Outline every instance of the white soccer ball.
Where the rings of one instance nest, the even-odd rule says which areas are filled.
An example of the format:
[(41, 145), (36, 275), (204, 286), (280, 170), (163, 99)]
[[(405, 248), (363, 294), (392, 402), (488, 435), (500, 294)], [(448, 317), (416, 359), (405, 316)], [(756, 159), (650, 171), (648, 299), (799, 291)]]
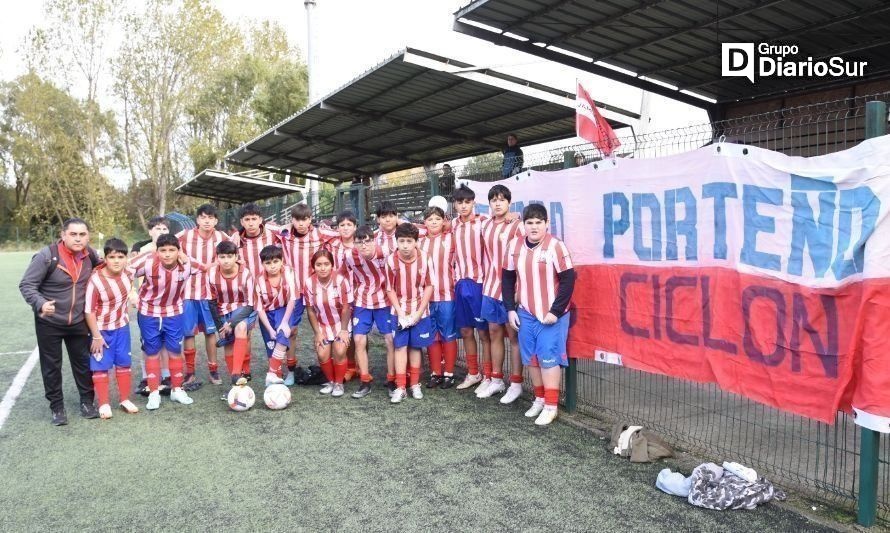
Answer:
[(448, 212), (448, 201), (444, 196), (438, 195), (430, 198), (428, 203), (428, 207), (438, 207), (446, 213)]
[(286, 408), (291, 401), (292, 397), (289, 388), (283, 384), (272, 384), (265, 388), (263, 397), (265, 405), (272, 410), (280, 410)]
[(231, 409), (235, 411), (245, 411), (249, 409), (254, 405), (256, 397), (252, 388), (246, 385), (235, 385), (230, 390), (227, 397), (228, 404)]

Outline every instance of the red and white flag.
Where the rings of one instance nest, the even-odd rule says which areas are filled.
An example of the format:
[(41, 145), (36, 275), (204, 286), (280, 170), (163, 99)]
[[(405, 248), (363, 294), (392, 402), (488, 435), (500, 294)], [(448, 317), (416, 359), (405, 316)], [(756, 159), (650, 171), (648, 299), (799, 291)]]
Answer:
[(606, 156), (610, 156), (615, 149), (621, 144), (608, 122), (600, 114), (593, 99), (578, 80), (576, 96), (576, 135), (588, 141), (598, 148)]

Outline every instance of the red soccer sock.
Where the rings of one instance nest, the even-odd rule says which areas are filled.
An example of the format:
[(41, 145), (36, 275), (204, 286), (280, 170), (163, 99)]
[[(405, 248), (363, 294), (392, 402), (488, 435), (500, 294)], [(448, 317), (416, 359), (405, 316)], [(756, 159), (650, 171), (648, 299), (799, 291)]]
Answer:
[(150, 391), (154, 392), (158, 391), (160, 383), (160, 373), (161, 371), (160, 356), (153, 356), (145, 358), (146, 374), (145, 378)]
[(386, 377), (387, 381), (390, 382), (395, 382), (396, 378), (396, 374), (387, 374)]
[(432, 374), (442, 376), (442, 344), (439, 342), (433, 342), (428, 348), (429, 367)]
[(323, 363), (320, 363), (319, 367), (320, 366), (328, 382), (334, 382), (334, 374), (335, 372), (333, 360), (329, 359)]
[(233, 365), (231, 368), (232, 375), (238, 375), (242, 373), (245, 365), (245, 361), (249, 354), (248, 349), (248, 342), (246, 338), (235, 338), (233, 349)]
[(245, 346), (244, 355), (244, 359), (242, 364), (242, 368), (241, 372), (245, 374), (251, 374), (251, 361), (252, 355), (250, 350), (249, 343), (248, 339), (244, 339)]
[(184, 364), (183, 356), (177, 355), (173, 355), (171, 354), (169, 358), (169, 369), (171, 373), (171, 387), (174, 389), (181, 388), (184, 378), (183, 374)]
[(492, 376), (492, 365), (491, 361), (483, 361), (482, 366), (482, 370), (483, 378), (490, 379)]
[(232, 376), (238, 375), (240, 373), (235, 370), (234, 363), (234, 354), (226, 354), (225, 359), (226, 365), (229, 372)]
[(418, 384), (420, 380), (420, 375), (421, 371), (420, 367), (409, 367), (409, 383), (411, 387)]
[(443, 343), (444, 347), (444, 372), (453, 375), (457, 358), (457, 341), (449, 341)]
[(296, 368), (297, 364), (297, 359), (295, 356), (293, 357), (288, 356), (286, 360), (286, 364), (287, 368), (293, 370)]
[(186, 373), (190, 375), (195, 374), (196, 368), (195, 364), (196, 354), (196, 349), (184, 349), (183, 353), (185, 364)]
[(115, 372), (119, 395), (120, 401), (121, 403), (129, 398), (131, 387), (131, 371), (130, 367), (117, 367)]
[(558, 405), (559, 398), (559, 394), (560, 390), (557, 388), (544, 388), (544, 395), (545, 405), (554, 407)]
[(524, 380), (523, 376), (520, 374), (511, 374), (510, 378), (510, 382), (514, 384), (522, 384)]
[(544, 399), (545, 397), (545, 389), (543, 385), (541, 386), (535, 386), (534, 389), (534, 394), (536, 399)]
[(494, 379), (499, 379), (503, 380), (504, 375), (503, 373), (493, 372), (492, 371), (491, 378)]
[(474, 375), (479, 374), (479, 360), (478, 355), (475, 351), (475, 346), (472, 347), (474, 351), (470, 352), (465, 344), (466, 355), (467, 369), (468, 374)]
[(337, 363), (333, 364), (334, 375), (333, 382), (339, 384), (343, 384), (348, 365), (349, 364), (345, 361)]
[(211, 372), (218, 372), (218, 363), (208, 362), (208, 371)]
[(109, 403), (109, 377), (107, 372), (103, 371), (96, 371), (92, 373), (92, 379), (94, 387), (96, 399), (100, 406)]
[(372, 382), (373, 378), (370, 374), (364, 374), (364, 373), (360, 375), (360, 381), (363, 383), (368, 383)]
[(397, 373), (395, 376), (395, 381), (397, 388), (402, 388), (402, 389), (406, 388), (407, 377), (405, 373), (399, 374)]
[(274, 357), (270, 357), (269, 360), (269, 372), (275, 374), (280, 377), (282, 372), (282, 360)]

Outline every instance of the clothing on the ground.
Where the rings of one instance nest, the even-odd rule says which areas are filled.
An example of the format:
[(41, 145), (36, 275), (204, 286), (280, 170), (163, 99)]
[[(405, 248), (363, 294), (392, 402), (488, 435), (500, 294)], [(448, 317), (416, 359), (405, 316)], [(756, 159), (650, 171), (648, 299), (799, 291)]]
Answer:
[[(669, 444), (655, 432), (645, 429), (628, 432), (628, 430), (640, 426), (632, 426), (626, 423), (619, 423), (614, 425), (611, 434), (610, 449), (614, 451), (615, 447), (623, 450), (622, 456), (629, 457), (631, 462), (651, 462), (661, 458), (673, 456), (673, 452)], [(628, 436), (629, 441), (622, 446), (621, 438), (626, 432)]]
[(656, 487), (668, 494), (681, 497), (687, 498), (691, 489), (691, 477), (686, 477), (678, 472), (672, 472), (668, 467), (659, 472), (656, 481)]
[(705, 463), (695, 468), (690, 476), (691, 488), (687, 499), (690, 504), (709, 509), (721, 510), (730, 509), (752, 509), (773, 499), (783, 500), (787, 497), (784, 492), (775, 488), (769, 481), (761, 477), (755, 483), (750, 483), (738, 476), (727, 471), (713, 463)]

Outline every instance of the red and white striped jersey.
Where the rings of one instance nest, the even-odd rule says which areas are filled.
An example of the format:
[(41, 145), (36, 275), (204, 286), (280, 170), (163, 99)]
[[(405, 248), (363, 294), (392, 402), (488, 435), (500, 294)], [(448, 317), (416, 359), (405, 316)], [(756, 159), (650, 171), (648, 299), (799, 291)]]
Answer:
[(117, 329), (129, 323), (128, 305), (131, 282), (130, 275), (126, 270), (116, 277), (107, 275), (104, 266), (94, 269), (89, 279), (86, 291), (85, 304), (85, 312), (94, 315), (99, 329), (104, 331)]
[(244, 265), (237, 265), (238, 271), (233, 277), (226, 277), (219, 266), (212, 267), (208, 272), (211, 299), (216, 301), (220, 315), (230, 313), (240, 307), (250, 305), (256, 308), (256, 293), (254, 277)]
[(374, 258), (367, 259), (354, 247), (349, 254), (344, 255), (344, 265), (349, 273), (353, 285), (355, 306), (370, 309), (378, 309), (387, 307), (387, 303), (385, 291), (386, 283), (386, 260), (381, 249), (377, 247)]
[(173, 269), (168, 269), (163, 266), (156, 251), (138, 256), (131, 261), (127, 268), (133, 279), (144, 277), (139, 289), (139, 301), (138, 312), (146, 316), (165, 318), (181, 314), (183, 310), (184, 289), (189, 277), (198, 272), (197, 263), (182, 264), (177, 261)]
[(504, 219), (498, 222), (493, 217), (482, 223), (482, 234), (486, 268), (483, 286), (483, 295), (499, 301), (502, 297), (502, 270), (508, 245), (513, 238), (524, 234), (523, 227), (518, 220), (508, 221)]
[[(385, 258), (397, 250), (397, 240), (394, 229), (392, 233), (387, 233), (379, 228), (375, 232), (375, 241), (382, 250)], [(427, 231), (425, 227), (414, 224), (418, 229), (420, 238), (426, 235)], [(399, 224), (409, 222), (403, 219), (399, 221)]]
[(301, 286), (295, 277), (293, 270), (288, 266), (283, 266), (279, 278), (275, 284), (272, 283), (265, 272), (256, 279), (256, 286), (257, 302), (266, 311), (271, 311), (277, 309), (286, 307), (290, 301), (302, 298)]
[[(203, 237), (197, 228), (181, 231), (177, 235), (181, 248), (190, 258), (204, 265), (208, 265), (216, 259), (216, 244), (230, 239), (223, 231), (213, 230), (207, 238)], [(184, 299), (203, 300), (210, 300), (210, 295), (207, 274), (199, 271), (196, 275), (190, 277), (186, 284)]]
[(332, 253), (334, 257), (334, 270), (342, 273), (346, 272), (344, 265), (345, 256), (356, 250), (354, 241), (347, 245), (343, 243), (342, 239), (339, 236), (328, 241), (327, 240), (326, 246)]
[(310, 262), (313, 255), (329, 240), (338, 236), (336, 231), (313, 227), (304, 235), (298, 235), (291, 225), (280, 236), (280, 240), (284, 249), (285, 260), (293, 269), (297, 279), (302, 285), (311, 275), (312, 268)]
[(307, 305), (311, 307), (315, 313), (325, 339), (332, 340), (342, 330), (347, 329), (350, 325), (341, 323), (341, 317), (344, 307), (353, 302), (353, 291), (346, 277), (334, 271), (326, 283), (322, 283), (315, 274), (310, 277), (304, 286), (303, 292)]
[(430, 282), (433, 288), (431, 302), (454, 301), (455, 274), (454, 270), (455, 254), (455, 239), (454, 234), (449, 232), (432, 235), (428, 234), (420, 239), (419, 248), (429, 257), (430, 273)]
[(455, 267), (457, 280), (470, 279), (478, 283), (483, 282), (484, 268), (484, 252), (482, 238), (482, 228), (483, 220), (479, 215), (475, 215), (469, 222), (462, 222), (459, 217), (452, 222), (452, 232), (455, 236), (455, 245), (456, 255)]
[[(415, 259), (406, 263), (400, 256), (398, 252), (390, 255), (386, 261), (387, 290), (391, 290), (395, 292), (401, 309), (408, 315), (419, 310), (425, 288), (430, 285), (430, 271), (428, 255), (418, 248)], [(428, 306), (423, 311), (421, 318), (428, 316)], [(393, 315), (399, 315), (398, 309), (392, 308)]]
[(279, 237), (277, 233), (265, 225), (261, 225), (259, 234), (254, 237), (248, 237), (243, 230), (239, 233), (240, 237), (239, 256), (250, 273), (255, 277), (263, 273), (263, 267), (259, 255), (261, 250), (268, 245), (273, 245), (280, 246)]
[(564, 243), (548, 233), (542, 241), (533, 248), (529, 248), (524, 237), (515, 238), (510, 242), (505, 269), (517, 271), (517, 303), (542, 322), (554, 302), (558, 292), (558, 274), (573, 267), (570, 254)]

